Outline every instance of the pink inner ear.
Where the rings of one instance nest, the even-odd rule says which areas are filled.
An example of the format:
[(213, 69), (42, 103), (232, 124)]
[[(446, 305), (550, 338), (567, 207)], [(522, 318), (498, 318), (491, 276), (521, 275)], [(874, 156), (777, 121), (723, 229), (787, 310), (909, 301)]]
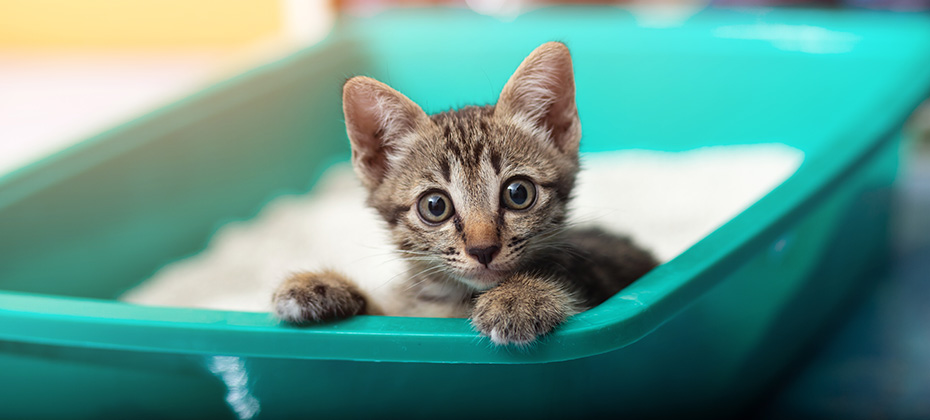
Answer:
[(347, 84), (344, 91), (344, 99), (343, 104), (348, 137), (350, 138), (354, 163), (364, 177), (373, 180), (381, 180), (387, 168), (387, 160), (386, 151), (383, 142), (383, 130), (380, 126), (381, 118), (377, 109), (375, 92), (353, 85)]
[(404, 135), (428, 119), (425, 113), (414, 103), (397, 91), (382, 83), (366, 77), (355, 77), (346, 82), (343, 89), (343, 106), (347, 129), (353, 152), (353, 163), (366, 186), (373, 187), (380, 184), (389, 167), (390, 157), (397, 152)]
[(524, 119), (532, 125), (550, 133), (550, 137), (557, 147), (566, 151), (577, 147), (580, 129), (575, 102), (575, 91), (571, 58), (567, 48), (563, 44), (551, 42), (538, 47), (526, 58), (508, 82), (501, 94), (498, 104), (498, 111), (511, 118)]
[(570, 58), (564, 61), (560, 59), (553, 63), (556, 67), (553, 72), (552, 77), (545, 80), (549, 83), (548, 88), (552, 95), (551, 104), (547, 112), (542, 117), (541, 122), (551, 129), (553, 139), (560, 139), (575, 121), (577, 117), (574, 96), (574, 84), (573, 75)]

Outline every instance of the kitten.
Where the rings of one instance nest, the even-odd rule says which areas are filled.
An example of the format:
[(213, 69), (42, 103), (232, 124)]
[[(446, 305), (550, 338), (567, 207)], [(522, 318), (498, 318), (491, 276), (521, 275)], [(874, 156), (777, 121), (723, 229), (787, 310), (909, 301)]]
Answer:
[(565, 227), (566, 211), (579, 166), (578, 153), (581, 130), (576, 108), (572, 63), (567, 47), (552, 41), (537, 48), (522, 63), (504, 87), (496, 106), (471, 106), (430, 116), (405, 96), (382, 83), (366, 77), (353, 77), (343, 87), (343, 105), (355, 171), (369, 192), (368, 204), (384, 218), (394, 241), (414, 273), (396, 290), (403, 304), (391, 309), (379, 307), (347, 278), (334, 271), (299, 273), (285, 280), (272, 297), (276, 315), (287, 322), (319, 321), (359, 314), (470, 317), (474, 328), (497, 344), (528, 344), (551, 330), (573, 314), (599, 304), (656, 266), (654, 257), (627, 240), (595, 229), (572, 229)]

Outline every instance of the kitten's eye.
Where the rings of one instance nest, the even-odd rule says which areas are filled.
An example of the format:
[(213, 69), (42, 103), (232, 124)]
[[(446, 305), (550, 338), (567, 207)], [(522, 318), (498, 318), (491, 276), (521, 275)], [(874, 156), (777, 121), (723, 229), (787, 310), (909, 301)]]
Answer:
[(446, 194), (438, 191), (431, 191), (421, 197), (418, 204), (418, 210), (421, 217), (427, 222), (433, 224), (441, 223), (450, 217), (454, 211), (451, 201)]
[(516, 210), (522, 210), (528, 208), (534, 203), (536, 196), (536, 192), (535, 185), (527, 179), (517, 178), (507, 182), (502, 192), (502, 198), (503, 202), (508, 208)]

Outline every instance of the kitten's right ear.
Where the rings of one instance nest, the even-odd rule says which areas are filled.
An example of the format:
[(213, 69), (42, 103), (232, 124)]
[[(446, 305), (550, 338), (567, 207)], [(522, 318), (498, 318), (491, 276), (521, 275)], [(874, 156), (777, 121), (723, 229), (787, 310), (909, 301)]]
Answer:
[(581, 128), (575, 101), (575, 88), (571, 56), (567, 47), (560, 42), (548, 42), (536, 48), (521, 64), (505, 85), (501, 93), (494, 113), (546, 135), (553, 145), (568, 153), (577, 153), (581, 134)]
[(407, 97), (379, 81), (366, 77), (358, 76), (348, 80), (343, 87), (343, 106), (348, 136), (351, 143), (353, 164), (364, 185), (370, 189), (374, 188), (380, 184), (389, 168), (392, 156), (400, 152), (403, 147), (402, 141), (420, 124), (429, 122), (429, 118), (422, 109)]

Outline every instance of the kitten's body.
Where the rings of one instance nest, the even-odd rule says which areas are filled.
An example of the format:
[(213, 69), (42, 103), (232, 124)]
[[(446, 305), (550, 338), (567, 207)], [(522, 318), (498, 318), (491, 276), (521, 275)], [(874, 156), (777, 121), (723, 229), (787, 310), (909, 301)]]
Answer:
[(409, 262), (408, 276), (395, 285), (400, 306), (376, 309), (351, 281), (334, 272), (303, 273), (286, 280), (275, 295), (276, 314), (288, 321), (320, 320), (361, 313), (472, 318), (473, 326), (499, 344), (525, 344), (548, 332), (572, 314), (603, 301), (657, 265), (652, 256), (626, 240), (595, 230), (572, 230), (565, 227), (566, 209), (578, 169), (578, 144), (581, 133), (574, 101), (574, 86), (570, 56), (563, 44), (549, 43), (538, 48), (523, 63), (505, 87), (496, 106), (472, 107), (427, 116), (416, 104), (382, 83), (363, 77), (351, 78), (344, 87), (344, 108), (356, 171), (369, 192), (368, 202), (386, 221), (394, 242)]
[[(639, 248), (628, 239), (615, 236), (596, 228), (568, 229), (554, 237), (556, 244), (549, 252), (543, 251), (528, 260), (523, 268), (513, 271), (550, 277), (570, 293), (577, 310), (585, 310), (601, 303), (653, 268), (657, 264), (651, 255)], [(445, 276), (436, 275), (413, 279), (408, 277), (399, 283), (394, 292), (398, 305), (393, 314), (405, 316), (450, 317), (468, 317), (472, 314), (474, 303), (480, 292)], [(429, 269), (416, 265), (409, 271)]]

